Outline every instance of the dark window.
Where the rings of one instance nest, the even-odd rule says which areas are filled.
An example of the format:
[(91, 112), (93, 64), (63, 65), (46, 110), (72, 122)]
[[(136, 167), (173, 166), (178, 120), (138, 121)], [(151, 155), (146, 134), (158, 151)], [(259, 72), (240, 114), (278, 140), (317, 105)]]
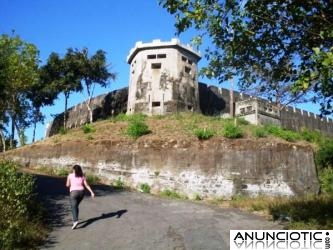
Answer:
[(182, 61), (186, 62), (187, 60), (187, 58), (183, 56), (182, 57)]
[(147, 55), (147, 59), (155, 59), (156, 57), (155, 53), (154, 55)]
[(191, 74), (191, 68), (186, 66), (185, 67), (185, 73), (190, 74)]
[(188, 63), (190, 64), (194, 63), (190, 60), (188, 60)]
[(160, 106), (160, 102), (152, 102), (152, 107), (159, 107)]
[(161, 63), (152, 63), (151, 66), (152, 69), (160, 69), (161, 67)]
[(157, 58), (166, 58), (166, 54), (159, 54), (158, 53)]

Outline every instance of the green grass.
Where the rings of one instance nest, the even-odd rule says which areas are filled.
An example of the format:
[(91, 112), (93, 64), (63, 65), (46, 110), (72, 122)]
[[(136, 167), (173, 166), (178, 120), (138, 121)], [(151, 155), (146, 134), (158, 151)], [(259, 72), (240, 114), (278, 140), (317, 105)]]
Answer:
[(151, 189), (149, 185), (150, 184), (145, 183), (141, 183), (143, 184), (140, 184), (140, 191), (144, 192), (145, 193), (150, 193), (150, 189)]
[(215, 132), (213, 130), (204, 128), (199, 128), (194, 131), (194, 133), (200, 141), (201, 140), (206, 140), (214, 136), (215, 134)]
[(188, 198), (184, 196), (177, 192), (173, 190), (167, 189), (166, 189), (161, 192), (160, 193), (161, 196), (166, 197), (172, 198), (175, 199), (184, 199)]

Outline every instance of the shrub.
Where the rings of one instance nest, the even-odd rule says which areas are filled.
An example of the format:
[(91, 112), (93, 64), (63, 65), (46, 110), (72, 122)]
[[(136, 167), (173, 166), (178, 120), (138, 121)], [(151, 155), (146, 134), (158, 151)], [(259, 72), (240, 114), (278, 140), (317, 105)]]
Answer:
[(332, 229), (333, 223), (333, 215), (332, 211), (333, 201), (333, 197), (325, 195), (308, 196), (306, 197), (291, 198), (287, 200), (277, 200), (271, 203), (269, 207), (269, 211), (275, 220), (282, 219), (286, 219), (290, 221), (290, 223), (287, 227), (287, 229), (315, 229), (319, 230)]
[(243, 133), (240, 127), (234, 125), (230, 123), (229, 123), (224, 126), (223, 135), (224, 137), (233, 139), (235, 138), (239, 138), (243, 137)]
[(59, 133), (63, 135), (67, 133), (67, 129), (63, 127), (60, 127), (59, 129)]
[(205, 129), (200, 128), (198, 130), (197, 128), (194, 132), (198, 139), (202, 140), (206, 140), (210, 138), (215, 134), (213, 130), (208, 129), (204, 128)]
[(321, 142), (323, 137), (321, 133), (319, 131), (311, 130), (304, 128), (302, 128), (300, 133), (303, 139), (309, 142), (316, 143), (317, 143)]
[(82, 129), (85, 134), (90, 133), (92, 133), (96, 131), (96, 130), (92, 124), (86, 124), (82, 126)]
[(322, 193), (323, 192), (332, 195), (333, 195), (333, 168), (324, 168), (326, 169), (322, 169), (319, 173), (319, 178), (321, 186)]
[(142, 121), (138, 120), (133, 120), (129, 122), (127, 129), (127, 134), (130, 136), (134, 138), (137, 138), (143, 135), (151, 133), (150, 132), (150, 130), (149, 130), (147, 125)]
[(324, 168), (333, 167), (333, 140), (326, 140), (326, 141), (320, 144), (318, 149), (315, 155), (315, 161), (319, 168)]
[(301, 139), (301, 136), (296, 132), (288, 130), (285, 130), (278, 126), (269, 124), (265, 126), (266, 131), (267, 131), (271, 134), (281, 138), (288, 141), (293, 142), (294, 142)]
[(118, 178), (114, 183), (113, 185), (118, 189), (123, 189), (125, 187), (124, 183), (121, 178), (122, 177), (118, 177)]
[(150, 188), (149, 184), (145, 183), (142, 183), (140, 186), (140, 190), (145, 193), (150, 193)]
[(30, 175), (17, 172), (17, 166), (13, 163), (1, 161), (0, 164), (0, 215), (1, 213), (0, 221), (0, 249), (33, 249), (37, 243), (40, 243), (45, 235), (45, 230), (44, 233), (40, 230), (41, 226), (41, 209), (36, 200), (33, 192), (35, 183), (34, 178)]
[(100, 178), (97, 176), (93, 174), (87, 174), (86, 177), (87, 182), (90, 184), (96, 184), (100, 182)]
[(124, 113), (119, 113), (114, 119), (117, 121), (127, 121), (128, 119), (127, 115)]
[(168, 197), (177, 199), (181, 199), (182, 197), (180, 194), (175, 191), (167, 189), (166, 189), (162, 191), (161, 194), (162, 196), (166, 196)]
[(262, 138), (267, 137), (267, 131), (262, 127), (256, 127), (253, 133), (254, 136), (258, 138)]
[(65, 177), (69, 174), (69, 170), (67, 168), (63, 168), (64, 167), (60, 168), (57, 168), (55, 172), (56, 175), (58, 176)]

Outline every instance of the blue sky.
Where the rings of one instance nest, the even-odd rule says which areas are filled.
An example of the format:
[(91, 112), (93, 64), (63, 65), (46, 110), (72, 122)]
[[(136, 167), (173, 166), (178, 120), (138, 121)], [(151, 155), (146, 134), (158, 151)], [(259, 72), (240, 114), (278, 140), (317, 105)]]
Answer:
[[(157, 0), (123, 0), (119, 1), (101, 0), (33, 0), (29, 1), (19, 0), (0, 0), (0, 34), (10, 34), (12, 30), (24, 40), (36, 45), (40, 52), (40, 58), (43, 64), (52, 51), (64, 55), (67, 48), (71, 47), (81, 49), (86, 46), (91, 54), (101, 49), (107, 52), (107, 58), (113, 72), (117, 73), (117, 80), (111, 83), (107, 89), (96, 89), (95, 95), (104, 93), (127, 86), (129, 75), (129, 67), (126, 61), (126, 57), (137, 41), (149, 42), (155, 39), (168, 41), (175, 37), (174, 18), (166, 10), (159, 6)], [(51, 115), (63, 112), (64, 108), (63, 96), (61, 94), (53, 107), (45, 107), (42, 111), (46, 116), (45, 123), (53, 120)], [(70, 96), (69, 106), (82, 102), (85, 97), (81, 94), (75, 94)], [(36, 139), (44, 138), (45, 125), (39, 124)], [(187, 33), (179, 37), (183, 43), (189, 43), (192, 34)], [(31, 142), (32, 130), (27, 130), (28, 141)]]
[[(168, 41), (175, 37), (174, 18), (164, 9), (158, 5), (158, 0), (42, 0), (0, 0), (0, 34), (10, 34), (12, 30), (24, 40), (36, 45), (40, 52), (40, 58), (44, 63), (52, 51), (64, 55), (67, 48), (71, 47), (81, 49), (86, 46), (91, 54), (101, 49), (107, 52), (107, 60), (112, 66), (110, 70), (117, 73), (117, 78), (107, 89), (96, 89), (95, 95), (106, 93), (113, 90), (128, 86), (129, 67), (126, 61), (126, 57), (137, 41), (149, 42), (156, 38), (164, 41)], [(64, 108), (63, 95), (59, 97), (54, 106), (44, 108), (42, 111), (46, 117), (45, 124), (53, 119), (51, 115), (63, 112)], [(81, 93), (70, 96), (69, 107), (81, 102), (85, 99)], [(44, 138), (45, 125), (41, 124), (37, 127), (36, 140)], [(189, 43), (194, 32), (187, 32), (179, 37), (182, 43)], [(303, 107), (317, 114), (319, 110), (311, 103)], [(32, 129), (27, 130), (28, 142), (32, 139)], [(199, 64), (199, 68), (207, 63), (202, 59)], [(216, 81), (209, 81), (205, 78), (205, 82), (214, 85)]]

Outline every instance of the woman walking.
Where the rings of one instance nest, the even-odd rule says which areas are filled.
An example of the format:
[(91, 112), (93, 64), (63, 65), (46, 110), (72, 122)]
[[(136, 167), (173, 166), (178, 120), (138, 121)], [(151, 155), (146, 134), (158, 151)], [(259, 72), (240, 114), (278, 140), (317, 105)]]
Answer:
[(84, 187), (86, 187), (89, 191), (90, 192), (93, 199), (95, 195), (91, 188), (87, 182), (82, 170), (82, 168), (78, 165), (74, 165), (73, 168), (73, 172), (69, 174), (67, 178), (66, 185), (69, 189), (70, 193), (70, 202), (73, 219), (73, 224), (72, 229), (75, 229), (78, 223), (79, 209), (79, 205), (82, 200), (84, 196)]

